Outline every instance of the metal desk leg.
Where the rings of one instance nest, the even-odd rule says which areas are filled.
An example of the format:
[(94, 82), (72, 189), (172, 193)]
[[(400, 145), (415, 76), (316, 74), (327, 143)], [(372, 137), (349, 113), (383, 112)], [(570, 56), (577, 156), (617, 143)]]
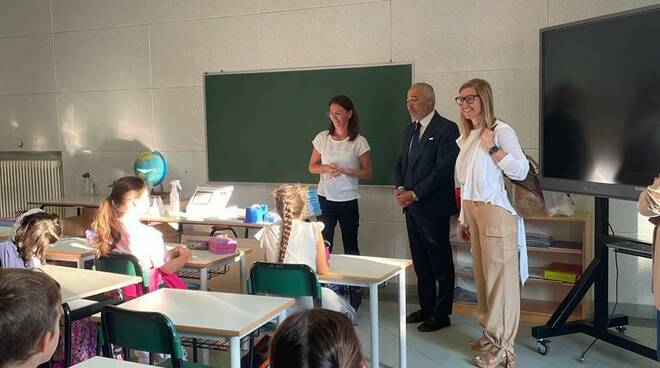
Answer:
[(208, 269), (209, 268), (205, 267), (201, 269), (200, 270), (199, 274), (200, 276), (200, 290), (204, 291), (208, 291)]
[(286, 319), (287, 315), (287, 309), (283, 310), (278, 314), (278, 324), (281, 324)]
[(247, 293), (247, 284), (246, 286), (247, 281), (246, 277), (247, 273), (247, 257), (245, 254), (241, 254), (239, 262), (240, 262), (239, 276), (240, 284), (240, 289), (243, 294)]
[(399, 274), (399, 362), (400, 360), (399, 367), (402, 368), (407, 368), (407, 353), (406, 349), (407, 345), (406, 336), (406, 271), (404, 268)]
[(380, 367), (379, 360), (379, 336), (378, 293), (378, 286), (375, 282), (369, 285), (370, 293), (370, 319), (371, 327), (370, 325), (371, 339), (371, 353), (372, 357), (371, 362), (371, 367), (377, 368)]
[(231, 368), (241, 368), (240, 344), (240, 337), (235, 336), (230, 338), (230, 354)]
[(82, 257), (77, 260), (77, 268), (80, 269), (84, 269), (84, 262), (85, 262), (83, 258)]

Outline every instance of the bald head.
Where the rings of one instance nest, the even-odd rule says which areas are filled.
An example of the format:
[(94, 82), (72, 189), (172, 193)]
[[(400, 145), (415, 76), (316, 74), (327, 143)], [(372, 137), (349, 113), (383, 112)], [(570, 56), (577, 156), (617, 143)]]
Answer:
[(412, 120), (418, 121), (429, 115), (434, 110), (435, 102), (435, 93), (433, 87), (429, 84), (421, 82), (420, 83), (416, 83), (411, 86), (407, 93), (407, 97), (406, 101), (408, 110), (411, 116)]

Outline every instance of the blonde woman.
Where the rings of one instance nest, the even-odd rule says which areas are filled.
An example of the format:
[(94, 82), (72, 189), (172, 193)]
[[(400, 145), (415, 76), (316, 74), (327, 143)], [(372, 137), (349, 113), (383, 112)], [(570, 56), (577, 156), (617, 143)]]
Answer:
[(476, 356), (473, 361), (477, 367), (495, 367), (503, 363), (508, 367), (515, 367), (514, 339), (517, 333), (520, 313), (520, 283), (527, 280), (527, 261), (524, 224), (509, 201), (503, 182), (503, 174), (514, 180), (524, 179), (528, 172), (529, 164), (523, 153), (514, 130), (507, 124), (495, 118), (492, 91), (487, 81), (474, 79), (463, 84), (459, 90), (459, 95), (455, 99), (460, 108), (460, 136), (457, 141), (460, 150), (456, 163), (456, 177), (461, 186), (462, 204), (459, 219), (461, 237), (471, 242), (471, 247), (478, 304), (479, 321), (484, 328), (482, 337), (469, 343), (473, 349), (483, 352), (484, 356)]
[[(261, 246), (266, 252), (266, 261), (280, 263), (306, 264), (313, 269), (316, 273), (321, 275), (329, 272), (329, 265), (327, 260), (322, 232), (324, 225), (319, 222), (309, 222), (303, 221), (305, 214), (307, 192), (303, 187), (297, 184), (286, 184), (279, 187), (274, 193), (276, 209), (282, 220), (277, 223), (266, 226), (255, 235)], [(343, 313), (354, 321), (356, 313), (347, 301), (325, 286), (322, 290), (323, 298), (322, 303), (324, 308)], [(312, 308), (311, 297), (297, 302), (296, 309), (307, 309)]]
[(655, 305), (657, 310), (656, 319), (658, 327), (657, 331), (657, 349), (658, 359), (660, 359), (660, 292), (655, 291), (660, 282), (660, 269), (658, 263), (659, 259), (656, 251), (656, 247), (660, 241), (660, 231), (658, 230), (660, 223), (660, 176), (654, 178), (653, 183), (642, 192), (639, 198), (638, 205), (640, 214), (647, 217), (650, 217), (650, 221), (655, 225), (653, 241), (653, 259), (652, 282), (652, 289), (655, 299)]

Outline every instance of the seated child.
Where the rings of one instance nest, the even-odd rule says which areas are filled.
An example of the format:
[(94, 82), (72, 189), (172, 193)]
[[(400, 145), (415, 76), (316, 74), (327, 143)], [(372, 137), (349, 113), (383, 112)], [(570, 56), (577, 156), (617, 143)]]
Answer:
[[(281, 221), (265, 227), (257, 233), (255, 237), (266, 252), (266, 261), (271, 262), (305, 264), (312, 268), (316, 273), (321, 275), (329, 272), (329, 267), (322, 235), (323, 223), (317, 222), (304, 222), (307, 193), (300, 185), (285, 184), (278, 188), (274, 194), (277, 212), (281, 216)], [(356, 320), (356, 312), (346, 300), (328, 288), (322, 287), (323, 297), (323, 308), (333, 310), (345, 314), (354, 321)], [(300, 308), (312, 308), (311, 297), (297, 302), (295, 307)]]
[(0, 368), (33, 368), (50, 360), (58, 345), (60, 333), (60, 321), (62, 314), (60, 287), (56, 281), (43, 272), (24, 269), (0, 269)]
[(350, 320), (342, 314), (333, 311), (321, 309), (311, 309), (290, 315), (276, 330), (270, 343), (269, 354), (270, 368), (303, 367), (362, 368), (366, 368), (358, 337)]
[(187, 247), (180, 246), (168, 252), (161, 232), (141, 222), (140, 218), (146, 214), (149, 208), (149, 196), (146, 184), (139, 178), (131, 176), (119, 178), (113, 185), (112, 191), (102, 202), (92, 225), (95, 236), (90, 240), (91, 244), (97, 248), (100, 255), (104, 256), (112, 252), (134, 255), (138, 260), (143, 270), (150, 273), (149, 288), (154, 291), (162, 282), (171, 287), (186, 288), (185, 284), (176, 276), (175, 272), (182, 268), (190, 258), (191, 252)]
[(58, 240), (62, 234), (62, 223), (57, 215), (46, 213), (41, 210), (30, 210), (18, 218), (10, 240), (4, 242), (0, 242), (0, 268), (34, 268), (45, 262), (45, 251), (48, 246)]

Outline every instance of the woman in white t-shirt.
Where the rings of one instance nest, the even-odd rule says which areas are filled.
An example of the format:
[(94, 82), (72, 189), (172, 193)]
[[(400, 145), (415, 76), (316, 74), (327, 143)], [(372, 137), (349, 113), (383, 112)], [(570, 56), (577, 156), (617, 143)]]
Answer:
[(338, 221), (341, 229), (344, 253), (358, 255), (358, 238), (359, 216), (358, 201), (360, 197), (358, 189), (358, 179), (369, 179), (372, 175), (372, 165), (370, 157), (370, 148), (366, 139), (359, 134), (359, 122), (358, 115), (350, 98), (343, 95), (332, 97), (329, 103), (328, 117), (330, 121), (329, 130), (322, 131), (313, 140), (313, 148), (309, 163), (309, 172), (313, 174), (319, 174), (318, 194), (322, 212), (321, 220), (325, 226), (322, 233), (324, 239), (328, 241), (332, 250), (335, 227)]

